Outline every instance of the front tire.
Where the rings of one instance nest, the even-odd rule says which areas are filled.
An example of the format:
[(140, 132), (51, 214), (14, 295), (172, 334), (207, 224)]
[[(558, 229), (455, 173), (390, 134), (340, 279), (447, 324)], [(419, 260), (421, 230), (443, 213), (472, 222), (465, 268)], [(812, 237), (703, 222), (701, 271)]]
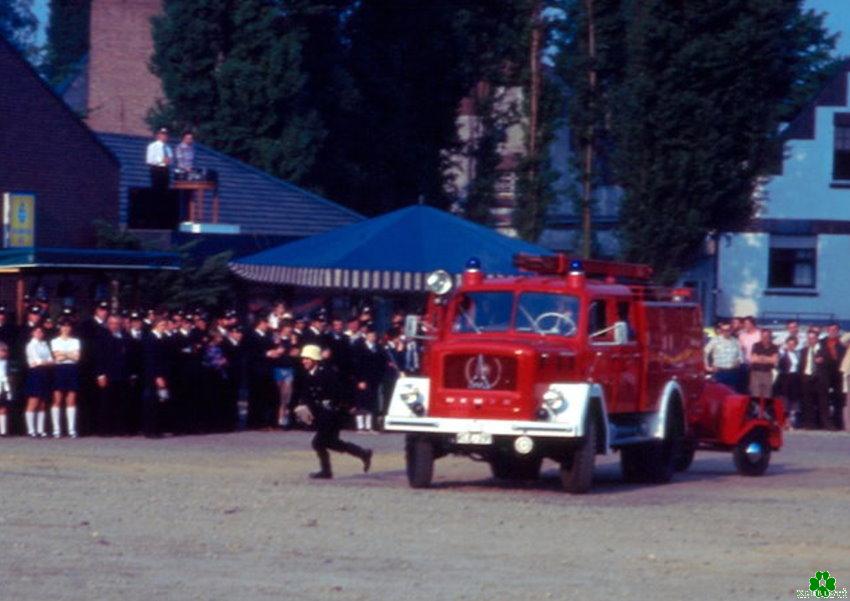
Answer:
[(746, 476), (760, 476), (764, 474), (769, 465), (771, 454), (771, 449), (768, 442), (766, 434), (763, 430), (754, 430), (748, 434), (738, 443), (733, 452), (733, 457), (735, 465), (739, 473)]
[(566, 458), (562, 461), (560, 469), (560, 476), (563, 490), (572, 494), (584, 494), (590, 490), (592, 483), (597, 443), (597, 424), (595, 416), (591, 414), (585, 427), (585, 435), (579, 447), (570, 452)]
[(435, 454), (433, 442), (422, 436), (408, 436), (406, 443), (406, 470), (409, 483), (412, 488), (428, 488), (432, 483)]

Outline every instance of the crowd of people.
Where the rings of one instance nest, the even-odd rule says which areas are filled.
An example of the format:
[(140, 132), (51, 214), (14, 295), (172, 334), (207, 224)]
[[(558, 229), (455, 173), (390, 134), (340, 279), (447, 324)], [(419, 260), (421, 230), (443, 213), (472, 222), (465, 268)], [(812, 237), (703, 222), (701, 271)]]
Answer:
[[(388, 393), (398, 375), (418, 371), (419, 353), (414, 341), (405, 340), (401, 331), (403, 316), (397, 313), (385, 335), (378, 337), (369, 306), (347, 319), (320, 309), (307, 316), (294, 316), (284, 302), (244, 320), (234, 309), (211, 315), (203, 310), (116, 311), (107, 301), (98, 304), (91, 315), (80, 318), (67, 309), (55, 320), (46, 301), (28, 307), (23, 325), (14, 325), (5, 307), (0, 306), (0, 437), (19, 431), (31, 437), (97, 436), (188, 434), (232, 431), (241, 428), (270, 430), (299, 427), (293, 409), (304, 402), (308, 354), (334, 380), (334, 402), (359, 430), (375, 430)], [(239, 414), (239, 399), (247, 400), (247, 414)]]
[(797, 321), (789, 321), (784, 332), (758, 327), (753, 316), (718, 322), (714, 334), (707, 343), (704, 354), (706, 370), (718, 381), (727, 385), (739, 392), (762, 398), (777, 397), (783, 400), (789, 420), (789, 427), (805, 429), (844, 430), (850, 422), (850, 407), (847, 402), (850, 393), (850, 335), (841, 333), (840, 324), (832, 323), (823, 328), (810, 326), (803, 331)]

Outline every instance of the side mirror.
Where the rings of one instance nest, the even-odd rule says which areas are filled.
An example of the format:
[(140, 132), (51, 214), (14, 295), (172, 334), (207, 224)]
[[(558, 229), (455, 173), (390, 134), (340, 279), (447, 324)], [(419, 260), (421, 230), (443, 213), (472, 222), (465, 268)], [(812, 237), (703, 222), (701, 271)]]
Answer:
[(404, 336), (409, 339), (413, 339), (420, 336), (420, 318), (418, 315), (410, 314), (405, 317), (404, 328)]
[(623, 321), (619, 321), (614, 324), (614, 343), (619, 345), (626, 344), (629, 340), (629, 331), (627, 322)]

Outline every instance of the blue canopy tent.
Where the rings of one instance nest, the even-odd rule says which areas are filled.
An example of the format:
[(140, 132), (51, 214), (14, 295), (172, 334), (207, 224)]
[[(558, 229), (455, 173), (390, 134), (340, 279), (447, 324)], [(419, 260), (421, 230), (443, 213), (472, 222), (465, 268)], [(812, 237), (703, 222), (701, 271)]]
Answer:
[(545, 248), (500, 234), (491, 229), (428, 206), (414, 205), (378, 217), (290, 243), (239, 259), (230, 264), (232, 271), (244, 278), (255, 282), (306, 287), (390, 292), (425, 291), (425, 275), (437, 269), (444, 269), (453, 274), (460, 274), (469, 258), (478, 257), (485, 273), (504, 275), (518, 273), (511, 260), (516, 253), (551, 254)]

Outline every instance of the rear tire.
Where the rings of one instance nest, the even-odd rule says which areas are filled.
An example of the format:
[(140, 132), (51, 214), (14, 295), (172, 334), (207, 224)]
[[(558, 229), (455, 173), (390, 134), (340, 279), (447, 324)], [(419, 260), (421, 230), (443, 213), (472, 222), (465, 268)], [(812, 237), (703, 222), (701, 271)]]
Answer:
[[(769, 465), (771, 454), (771, 449), (768, 442), (766, 434), (763, 430), (754, 430), (748, 434), (738, 443), (733, 452), (733, 457), (735, 465), (739, 473), (746, 476), (760, 476), (764, 474)], [(761, 454), (757, 457), (747, 453), (747, 449), (752, 443), (761, 446)]]
[(408, 436), (406, 443), (406, 470), (409, 483), (412, 488), (428, 488), (431, 484), (433, 476), (433, 469), (435, 457), (434, 445), (433, 442), (422, 436)]
[(504, 480), (532, 481), (538, 479), (542, 463), (542, 457), (519, 457), (507, 455), (499, 455), (490, 461), (491, 472), (494, 478)]
[(691, 444), (684, 444), (678, 456), (675, 461), (675, 471), (680, 472), (686, 471), (691, 465), (694, 459), (696, 450), (695, 446)]
[(621, 467), (624, 480), (631, 482), (665, 483), (670, 481), (677, 468), (677, 464), (683, 457), (684, 427), (681, 408), (678, 402), (671, 402), (665, 423), (665, 438), (659, 441), (626, 447), (621, 450)]
[(560, 471), (560, 476), (563, 490), (573, 494), (583, 494), (589, 491), (592, 484), (597, 442), (597, 423), (594, 414), (589, 414), (585, 428), (585, 435), (579, 447), (571, 451), (561, 464)]

